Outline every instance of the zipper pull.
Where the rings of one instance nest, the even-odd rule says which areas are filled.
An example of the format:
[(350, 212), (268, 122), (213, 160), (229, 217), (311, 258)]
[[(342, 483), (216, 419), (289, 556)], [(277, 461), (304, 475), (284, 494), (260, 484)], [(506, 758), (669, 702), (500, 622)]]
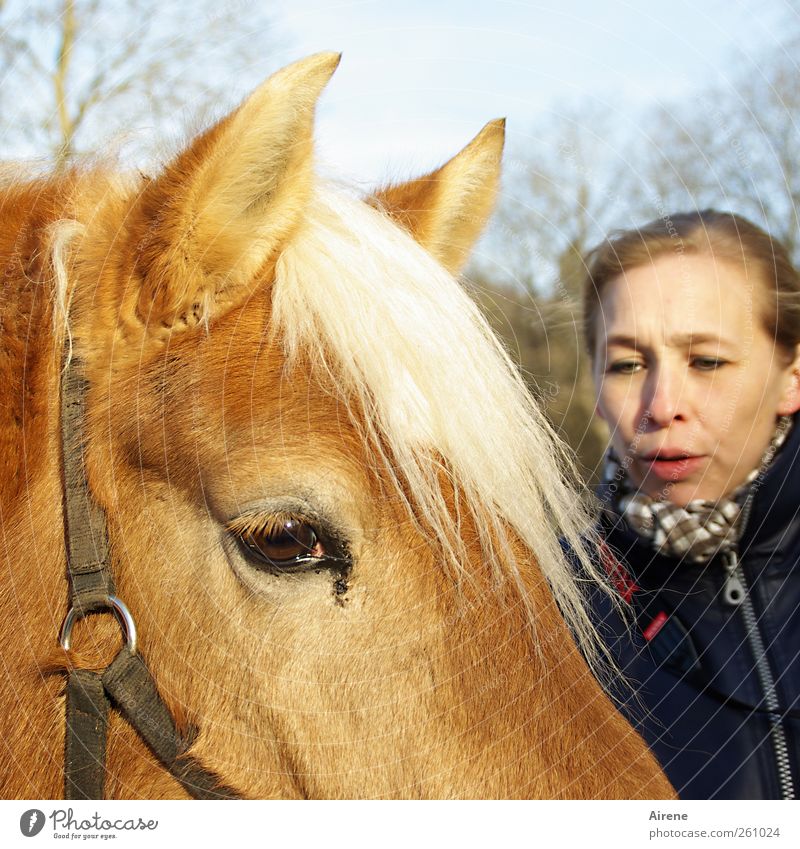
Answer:
[(735, 550), (730, 550), (725, 552), (723, 556), (724, 564), (727, 573), (723, 588), (723, 599), (726, 604), (733, 606), (739, 606), (744, 600), (746, 593), (744, 585), (738, 574), (738, 557)]

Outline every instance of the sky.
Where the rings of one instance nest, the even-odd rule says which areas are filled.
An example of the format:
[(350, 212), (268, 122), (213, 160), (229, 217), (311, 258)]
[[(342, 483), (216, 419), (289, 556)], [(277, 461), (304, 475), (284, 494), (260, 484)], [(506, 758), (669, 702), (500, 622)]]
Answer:
[(419, 174), (442, 163), (467, 143), (489, 119), (507, 116), (509, 145), (523, 144), (538, 115), (585, 102), (610, 110), (621, 122), (635, 122), (643, 104), (689, 97), (704, 85), (724, 78), (765, 50), (775, 48), (790, 17), (796, 14), (785, 0), (641, 0), (484, 1), (397, 0), (279, 0), (271, 5), (280, 30), (278, 65), (323, 49), (343, 52), (342, 63), (324, 95), (318, 111), (318, 151), (327, 171), (342, 173), (359, 185)]
[[(548, 111), (573, 111), (576, 103), (606, 111), (622, 124), (636, 125), (642, 106), (656, 100), (677, 100), (730, 74), (764, 51), (777, 47), (788, 22), (800, 15), (800, 0), (457, 0), (215, 0), (189, 19), (195, 6), (190, 0), (172, 0), (169, 13), (177, 24), (219, 21), (188, 69), (171, 69), (178, 87), (192, 74), (222, 82), (229, 97), (212, 116), (230, 108), (272, 70), (317, 51), (342, 51), (342, 62), (319, 105), (318, 148), (327, 170), (366, 184), (413, 175), (439, 165), (466, 144), (489, 119), (507, 117), (509, 151), (523, 145), (537, 118)], [(45, 64), (58, 47), (59, 31), (39, 27), (31, 0), (9, 3), (8, 19), (28, 20)], [(123, 142), (140, 138), (144, 149), (153, 135), (164, 135), (164, 127), (128, 125), (100, 109), (94, 136), (100, 139), (119, 128)], [(112, 47), (114, 29), (144, 27), (143, 22), (124, 18), (125, 0), (102, 0), (103, 20), (95, 16), (92, 27), (106, 27)], [(42, 88), (20, 95), (12, 89), (4, 105), (12, 127), (14, 111), (52, 99), (51, 83), (40, 80)], [(191, 99), (178, 111), (167, 131), (179, 139), (203, 124), (193, 125)], [(226, 45), (247, 62), (235, 75), (220, 58), (219, 45)], [(31, 143), (13, 154), (38, 157), (44, 152)], [(60, 10), (59, 0), (41, 0), (42, 9)], [(95, 69), (85, 64), (73, 70), (91, 78)], [(226, 22), (229, 15), (239, 21), (239, 26)]]

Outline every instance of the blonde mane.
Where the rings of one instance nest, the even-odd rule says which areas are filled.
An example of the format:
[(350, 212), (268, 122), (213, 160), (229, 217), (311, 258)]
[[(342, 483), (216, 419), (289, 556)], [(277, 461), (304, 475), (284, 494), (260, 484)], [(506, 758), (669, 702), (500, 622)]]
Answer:
[(392, 463), (385, 462), (402, 499), (407, 491), (409, 514), (424, 516), (431, 534), (443, 544), (446, 561), (460, 579), (463, 575), (464, 550), (458, 523), (441, 490), (440, 476), (444, 471), (473, 514), (484, 553), (501, 580), (510, 578), (520, 588), (534, 626), (534, 614), (509, 542), (509, 529), (531, 550), (584, 654), (593, 666), (599, 654), (595, 630), (587, 614), (583, 588), (559, 540), (569, 545), (586, 578), (605, 583), (587, 550), (593, 544), (592, 521), (570, 479), (577, 479), (569, 456), (527, 390), (517, 370), (476, 307), (455, 279), (409, 236), (383, 214), (327, 185), (317, 188), (300, 231), (279, 257), (273, 294), (274, 331), (283, 337), (289, 364), (301, 353), (334, 376), (343, 401), (365, 422), (365, 438), (372, 451), (391, 454)]
[[(580, 493), (569, 481), (578, 479), (570, 455), (531, 396), (511, 359), (457, 280), (387, 216), (332, 185), (321, 184), (307, 208), (302, 228), (280, 254), (272, 294), (274, 332), (282, 338), (289, 368), (301, 354), (328, 373), (360, 427), (369, 450), (380, 457), (412, 519), (422, 514), (428, 526), (420, 529), (441, 546), (447, 563), (458, 580), (464, 578), (466, 555), (458, 520), (442, 491), (440, 476), (444, 473), (471, 511), (485, 556), (500, 581), (510, 578), (522, 593), (535, 635), (535, 616), (509, 542), (509, 529), (530, 549), (582, 651), (595, 672), (605, 674), (598, 664), (600, 644), (586, 608), (583, 584), (598, 584), (615, 598), (588, 551), (597, 545), (589, 512)], [(69, 330), (69, 293), (64, 254), (83, 228), (77, 221), (62, 220), (52, 225), (50, 243), (55, 278), (57, 338)], [(561, 541), (573, 552), (566, 558)]]

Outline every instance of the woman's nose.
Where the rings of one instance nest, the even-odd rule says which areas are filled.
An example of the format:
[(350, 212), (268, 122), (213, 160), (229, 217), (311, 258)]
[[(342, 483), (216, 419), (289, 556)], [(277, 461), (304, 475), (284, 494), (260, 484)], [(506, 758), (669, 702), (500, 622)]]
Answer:
[(676, 420), (684, 420), (686, 416), (688, 397), (687, 398), (688, 387), (680, 374), (676, 374), (667, 369), (654, 369), (650, 373), (646, 391), (644, 416), (648, 419), (659, 426), (665, 427)]

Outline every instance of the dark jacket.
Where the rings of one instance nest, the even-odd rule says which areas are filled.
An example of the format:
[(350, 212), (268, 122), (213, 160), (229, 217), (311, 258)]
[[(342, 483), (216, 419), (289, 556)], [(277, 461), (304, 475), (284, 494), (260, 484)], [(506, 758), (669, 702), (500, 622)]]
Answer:
[[(752, 506), (738, 548), (738, 567), (720, 554), (707, 564), (697, 565), (658, 555), (622, 521), (603, 516), (600, 527), (612, 554), (620, 561), (615, 581), (628, 600), (635, 623), (633, 635), (607, 603), (597, 600), (595, 613), (602, 621), (601, 630), (632, 689), (612, 694), (649, 744), (682, 799), (748, 799), (800, 797), (800, 419), (797, 415), (790, 435), (770, 467), (756, 483)], [(725, 585), (731, 571), (744, 583), (744, 597), (738, 605), (725, 598)], [(610, 497), (607, 486), (599, 491), (601, 499)]]

